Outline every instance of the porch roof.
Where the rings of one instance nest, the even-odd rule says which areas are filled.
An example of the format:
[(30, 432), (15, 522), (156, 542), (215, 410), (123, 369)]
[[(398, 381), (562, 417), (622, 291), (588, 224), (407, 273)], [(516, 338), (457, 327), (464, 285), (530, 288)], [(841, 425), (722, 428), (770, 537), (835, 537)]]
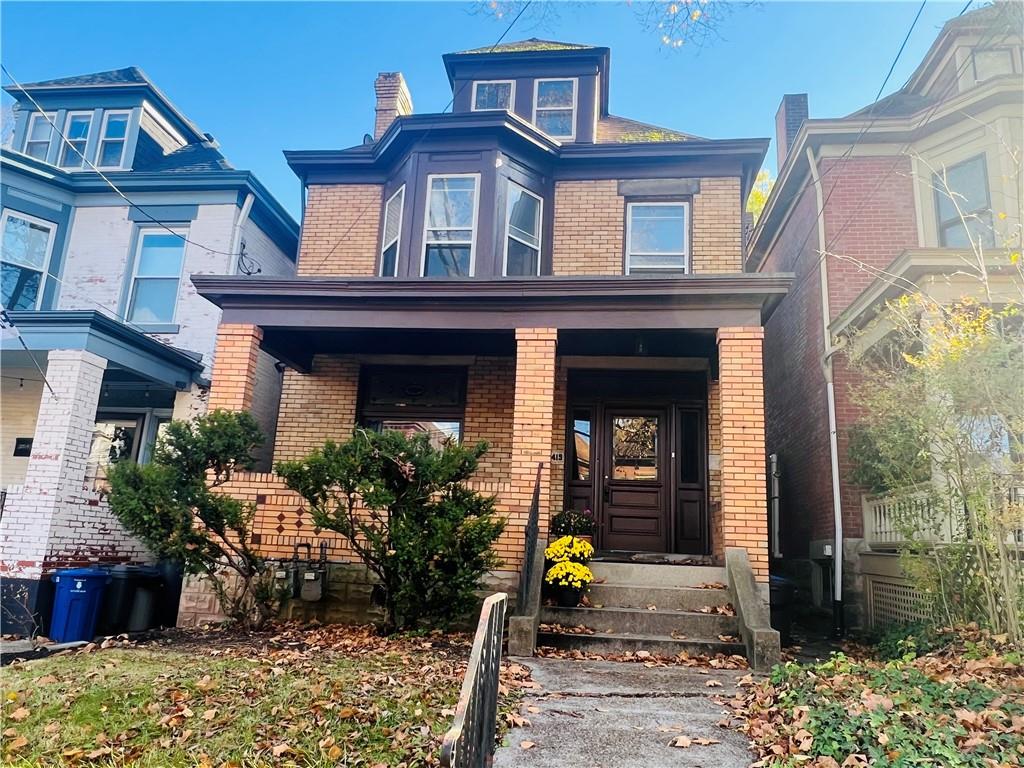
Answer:
[(67, 310), (45, 311), (23, 310), (5, 312), (11, 323), (24, 342), (24, 347), (14, 331), (5, 329), (0, 342), (0, 348), (5, 352), (45, 352), (61, 349), (84, 350), (106, 359), (112, 368), (130, 371), (147, 380), (181, 390), (187, 389), (203, 368), (200, 356), (170, 346), (94, 310)]

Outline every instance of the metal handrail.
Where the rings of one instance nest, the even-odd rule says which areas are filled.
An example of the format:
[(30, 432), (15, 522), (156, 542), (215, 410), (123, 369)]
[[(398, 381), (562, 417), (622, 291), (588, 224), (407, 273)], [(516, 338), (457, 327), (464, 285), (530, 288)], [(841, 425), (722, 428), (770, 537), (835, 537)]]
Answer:
[(443, 739), (440, 764), (445, 768), (486, 768), (492, 764), (495, 741), (503, 634), (508, 598), (507, 593), (495, 593), (484, 601), (474, 640), (467, 670), (461, 689), (454, 722)]
[(528, 515), (528, 521), (524, 533), (524, 551), (514, 615), (521, 616), (526, 614), (529, 604), (529, 591), (532, 579), (534, 562), (539, 533), (539, 514), (541, 475), (543, 467), (542, 461), (537, 467), (534, 489)]

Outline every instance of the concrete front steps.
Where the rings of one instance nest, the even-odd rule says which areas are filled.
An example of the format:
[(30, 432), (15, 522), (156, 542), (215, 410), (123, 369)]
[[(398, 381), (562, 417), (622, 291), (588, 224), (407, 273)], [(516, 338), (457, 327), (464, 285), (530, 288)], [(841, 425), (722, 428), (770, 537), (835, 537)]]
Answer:
[[(588, 595), (591, 607), (563, 608), (545, 606), (541, 609), (540, 624), (549, 626), (558, 625), (568, 630), (581, 626), (590, 629), (593, 633), (551, 631), (542, 626), (537, 638), (537, 645), (600, 654), (646, 651), (657, 655), (674, 656), (684, 652), (689, 655), (744, 654), (746, 649), (739, 638), (739, 627), (737, 617), (701, 612), (700, 608), (723, 606), (729, 604), (729, 594), (725, 587), (725, 569), (706, 566), (685, 566), (603, 562), (590, 563), (596, 579)], [(703, 584), (722, 584), (722, 588), (697, 588)]]

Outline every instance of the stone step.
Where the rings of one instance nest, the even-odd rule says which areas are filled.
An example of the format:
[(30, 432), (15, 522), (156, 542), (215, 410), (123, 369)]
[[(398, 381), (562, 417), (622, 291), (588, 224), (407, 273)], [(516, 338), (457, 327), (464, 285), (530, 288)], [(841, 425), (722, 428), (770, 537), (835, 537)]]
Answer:
[(671, 657), (684, 653), (692, 656), (721, 654), (745, 656), (745, 646), (739, 642), (723, 642), (715, 638), (695, 638), (679, 639), (661, 635), (648, 635), (625, 633), (596, 633), (591, 635), (585, 634), (555, 633), (542, 631), (538, 633), (537, 642), (538, 647), (550, 647), (566, 650), (578, 650), (585, 653), (606, 654), (615, 654), (627, 652), (647, 651), (653, 655)]
[(603, 583), (595, 583), (590, 586), (588, 594), (591, 605), (605, 607), (621, 607), (646, 608), (653, 604), (660, 610), (694, 611), (706, 606), (722, 606), (730, 603), (731, 599), (726, 589), (698, 589), (691, 587), (661, 587), (618, 585)]
[(602, 580), (604, 584), (620, 586), (679, 587), (695, 587), (701, 584), (716, 583), (726, 584), (726, 573), (724, 567), (712, 566), (628, 563), (601, 561), (593, 561), (588, 565), (597, 579)]
[(603, 634), (621, 634), (663, 636), (675, 635), (684, 637), (716, 638), (720, 635), (738, 636), (738, 623), (736, 617), (704, 613), (667, 610), (649, 610), (645, 608), (575, 608), (543, 607), (541, 613), (540, 620), (542, 624), (557, 624), (567, 627), (585, 626)]

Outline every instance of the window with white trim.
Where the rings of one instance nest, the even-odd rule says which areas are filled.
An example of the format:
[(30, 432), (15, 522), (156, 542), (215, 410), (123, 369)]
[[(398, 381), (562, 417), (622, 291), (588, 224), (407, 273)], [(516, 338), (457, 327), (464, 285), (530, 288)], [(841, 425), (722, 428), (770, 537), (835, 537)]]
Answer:
[(945, 247), (971, 247), (976, 244), (992, 247), (995, 243), (987, 170), (985, 156), (982, 154), (946, 168), (943, 172), (935, 174), (934, 182), (939, 244)]
[(30, 115), (25, 144), (24, 153), (41, 161), (46, 161), (49, 151), (53, 134), (53, 122), (57, 116), (53, 113), (47, 113), (35, 112)]
[(626, 274), (666, 272), (689, 272), (689, 239), (688, 232), (689, 202), (639, 202), (627, 204), (627, 237)]
[(574, 138), (575, 132), (577, 97), (575, 79), (539, 79), (535, 81), (534, 106), (534, 124), (545, 133), (554, 138)]
[(143, 231), (139, 234), (128, 314), (128, 320), (135, 323), (150, 324), (168, 324), (174, 322), (178, 290), (183, 266), (185, 246), (184, 233), (173, 234), (164, 230)]
[(25, 310), (36, 309), (40, 306), (56, 228), (54, 223), (6, 209), (2, 213), (2, 253), (0, 257), (0, 268), (2, 288), (2, 308), (9, 310)]
[(508, 276), (535, 276), (540, 275), (541, 233), (543, 199), (510, 180), (509, 184), (506, 226), (506, 237), (503, 275)]
[(459, 175), (428, 176), (427, 183), (428, 188), (423, 261), (421, 274), (425, 276), (437, 276), (460, 277), (472, 276), (474, 265), (474, 247), (477, 212), (479, 174), (463, 174)]
[(67, 141), (62, 141), (62, 149), (60, 163), (61, 168), (81, 168), (85, 166), (84, 158), (88, 144), (88, 140), (92, 121), (92, 112), (69, 112), (66, 117), (64, 133)]
[(122, 166), (130, 112), (107, 111), (104, 115), (96, 164), (99, 168), (118, 168)]
[(380, 276), (394, 277), (397, 273), (399, 250), (403, 212), (405, 187), (403, 184), (388, 200), (385, 207), (382, 245), (380, 267)]
[(511, 80), (504, 80), (500, 81), (474, 81), (473, 90), (472, 111), (504, 110), (512, 111), (514, 102), (514, 90), (515, 82)]
[(979, 83), (998, 76), (1013, 74), (1014, 68), (1013, 49), (1005, 48), (994, 48), (992, 49), (974, 49), (972, 53), (975, 81)]

